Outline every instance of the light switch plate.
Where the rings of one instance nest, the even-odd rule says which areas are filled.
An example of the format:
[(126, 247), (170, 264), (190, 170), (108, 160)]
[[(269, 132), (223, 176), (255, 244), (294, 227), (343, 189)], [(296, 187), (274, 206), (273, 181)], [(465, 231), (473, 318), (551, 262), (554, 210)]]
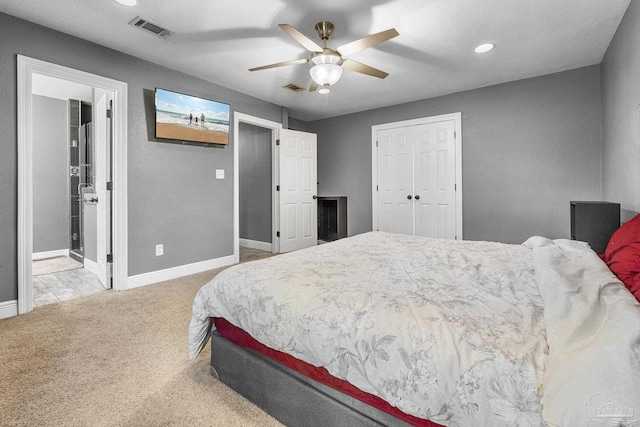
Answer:
[(216, 179), (224, 179), (225, 177), (225, 171), (222, 169), (216, 169)]

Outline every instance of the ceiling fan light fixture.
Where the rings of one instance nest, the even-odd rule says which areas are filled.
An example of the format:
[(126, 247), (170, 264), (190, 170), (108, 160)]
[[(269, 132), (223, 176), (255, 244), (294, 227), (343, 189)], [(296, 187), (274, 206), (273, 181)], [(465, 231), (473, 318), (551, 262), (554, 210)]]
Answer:
[(325, 94), (330, 91), (329, 87), (337, 83), (342, 75), (343, 67), (350, 71), (383, 79), (387, 77), (388, 73), (382, 71), (356, 61), (348, 59), (343, 61), (343, 57), (377, 45), (399, 35), (398, 31), (393, 28), (373, 34), (343, 45), (334, 50), (328, 47), (327, 43), (332, 34), (335, 27), (330, 21), (320, 21), (315, 28), (322, 42), (322, 48), (295, 28), (288, 24), (279, 24), (280, 28), (288, 34), (310, 53), (309, 58), (286, 61), (252, 68), (248, 71), (256, 71), (298, 64), (310, 64), (309, 70), (312, 80), (308, 91), (313, 92), (320, 88), (320, 93)]
[(314, 81), (320, 85), (325, 86), (330, 86), (338, 82), (342, 74), (342, 69), (340, 66), (333, 64), (321, 64), (313, 66), (310, 70), (310, 74)]
[(343, 71), (341, 66), (342, 60), (339, 56), (333, 55), (322, 54), (312, 57), (311, 61), (314, 65), (310, 70), (310, 74), (312, 78), (318, 85), (327, 87), (337, 83), (341, 76)]
[(326, 94), (330, 93), (330, 88), (327, 86), (323, 87), (318, 90), (318, 93), (322, 95), (326, 95)]

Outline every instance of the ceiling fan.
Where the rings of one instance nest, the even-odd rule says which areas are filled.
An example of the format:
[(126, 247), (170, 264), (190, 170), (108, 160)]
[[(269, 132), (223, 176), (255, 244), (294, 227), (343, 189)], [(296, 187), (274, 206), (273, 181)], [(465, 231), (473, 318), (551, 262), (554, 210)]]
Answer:
[(394, 29), (390, 29), (364, 37), (355, 41), (343, 45), (334, 50), (327, 46), (327, 41), (331, 36), (334, 30), (334, 25), (327, 21), (321, 21), (315, 25), (315, 29), (322, 41), (322, 48), (289, 24), (279, 24), (280, 27), (312, 54), (308, 58), (288, 61), (252, 68), (248, 71), (256, 71), (284, 66), (311, 63), (310, 73), (313, 78), (308, 91), (314, 91), (320, 86), (322, 86), (318, 93), (325, 94), (330, 92), (329, 87), (334, 84), (340, 79), (343, 69), (349, 70), (383, 79), (388, 76), (388, 73), (353, 60), (344, 58), (345, 57), (393, 38), (400, 34)]

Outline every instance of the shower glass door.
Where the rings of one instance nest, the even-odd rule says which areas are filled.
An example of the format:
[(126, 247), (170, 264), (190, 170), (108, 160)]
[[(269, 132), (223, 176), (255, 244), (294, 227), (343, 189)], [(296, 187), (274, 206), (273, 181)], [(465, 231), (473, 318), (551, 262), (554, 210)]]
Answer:
[(85, 251), (84, 244), (84, 227), (83, 220), (85, 204), (83, 202), (83, 196), (87, 189), (93, 186), (94, 178), (93, 173), (93, 152), (91, 132), (91, 104), (75, 100), (69, 100), (69, 161), (70, 179), (69, 183), (70, 193), (70, 213), (69, 254), (71, 258), (84, 264)]

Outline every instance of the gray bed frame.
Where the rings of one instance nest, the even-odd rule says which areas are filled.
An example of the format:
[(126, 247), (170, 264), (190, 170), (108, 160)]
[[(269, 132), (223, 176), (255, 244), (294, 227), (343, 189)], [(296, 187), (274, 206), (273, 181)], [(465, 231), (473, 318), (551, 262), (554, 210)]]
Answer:
[(342, 427), (379, 426), (406, 427), (411, 425), (378, 409), (302, 375), (256, 352), (240, 347), (221, 336), (217, 331), (213, 331), (211, 338), (211, 366), (220, 380), (234, 390), (287, 426), (294, 427), (300, 426), (309, 427)]

